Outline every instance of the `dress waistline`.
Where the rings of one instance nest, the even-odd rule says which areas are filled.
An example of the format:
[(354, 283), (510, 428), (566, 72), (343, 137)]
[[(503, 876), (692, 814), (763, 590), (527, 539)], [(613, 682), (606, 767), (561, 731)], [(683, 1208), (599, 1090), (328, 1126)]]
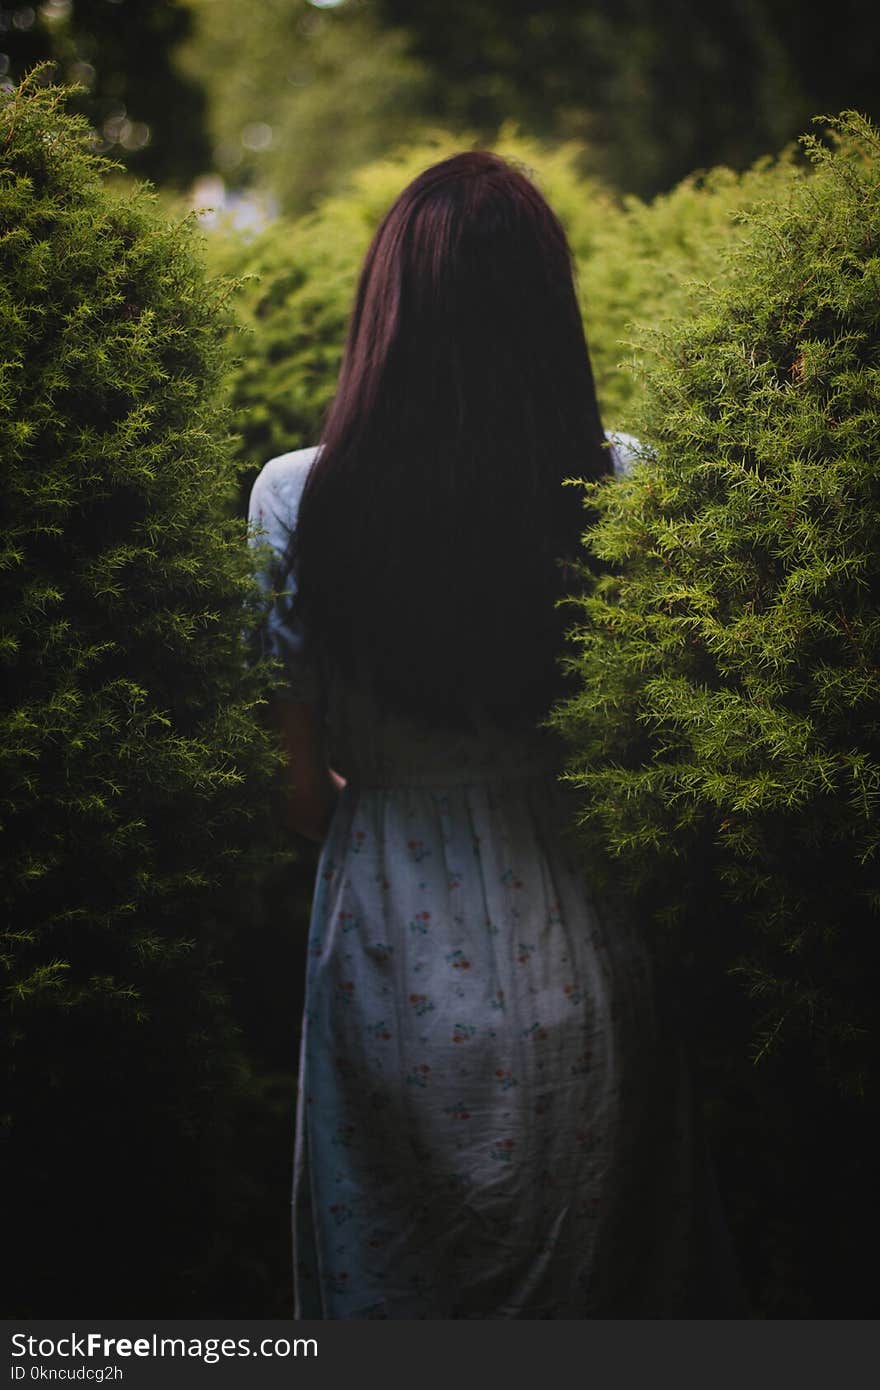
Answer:
[(353, 770), (348, 779), (349, 785), (358, 790), (392, 790), (399, 787), (445, 788), (476, 785), (488, 785), (493, 786), (531, 781), (557, 781), (561, 770), (556, 762), (550, 763), (545, 760), (533, 759), (502, 766), (490, 765), (464, 767), (459, 764), (446, 771), (442, 769), (390, 769), (385, 773), (374, 770)]

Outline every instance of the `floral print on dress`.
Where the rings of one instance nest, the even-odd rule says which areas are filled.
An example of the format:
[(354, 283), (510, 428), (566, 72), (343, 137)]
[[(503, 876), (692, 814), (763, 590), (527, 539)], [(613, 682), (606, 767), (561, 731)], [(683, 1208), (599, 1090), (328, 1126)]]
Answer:
[(383, 942), (378, 941), (370, 944), (366, 949), (367, 954), (378, 964), (386, 964), (390, 961), (394, 953), (394, 944), (387, 942)]
[(410, 1086), (416, 1086), (421, 1089), (425, 1089), (429, 1083), (430, 1078), (431, 1068), (427, 1063), (421, 1063), (406, 1074), (406, 1084)]
[(476, 1025), (468, 1023), (456, 1023), (452, 1032), (452, 1039), (453, 1043), (467, 1043), (473, 1038), (476, 1032)]
[(548, 1034), (546, 1030), (537, 1020), (530, 1025), (523, 1029), (520, 1036), (524, 1039), (536, 1042), (543, 1042), (547, 1040)]
[(454, 1105), (444, 1108), (444, 1112), (453, 1122), (460, 1121), (468, 1121), (471, 1117), (470, 1111), (463, 1101), (457, 1101)]
[(421, 993), (411, 993), (408, 998), (411, 1007), (416, 1016), (420, 1017), (434, 1010), (434, 1004), (430, 998), (426, 995)]
[(492, 1147), (490, 1151), (490, 1155), (493, 1161), (505, 1163), (512, 1163), (516, 1146), (516, 1141), (512, 1138), (505, 1138), (496, 1142)]
[(382, 1041), (386, 1042), (391, 1040), (393, 1035), (388, 1024), (384, 1019), (370, 1025), (366, 1029), (368, 1036), (377, 1041)]

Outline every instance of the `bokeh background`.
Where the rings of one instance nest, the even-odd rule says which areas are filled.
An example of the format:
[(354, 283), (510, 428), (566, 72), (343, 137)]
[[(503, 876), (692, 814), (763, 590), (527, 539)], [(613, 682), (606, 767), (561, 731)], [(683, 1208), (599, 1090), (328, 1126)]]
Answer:
[[(799, 136), (835, 143), (818, 117), (850, 109), (880, 118), (880, 7), (843, 0), (830, 12), (784, 0), (737, 0), (719, 7), (688, 0), (154, 0), (51, 0), (0, 6), (0, 88), (32, 82), (35, 116), (14, 124), (4, 212), (31, 237), (5, 239), (10, 294), (0, 302), (13, 371), (3, 406), (11, 521), (25, 539), (5, 553), (9, 575), (25, 554), (32, 577), (2, 601), (22, 632), (66, 600), (51, 662), (41, 647), (17, 673), (37, 718), (7, 699), (2, 733), (11, 781), (7, 1020), (13, 1076), (3, 1124), (12, 1159), (8, 1226), (15, 1252), (11, 1316), (289, 1316), (290, 1308), (289, 1188), (299, 1019), (313, 850), (283, 841), (268, 744), (245, 732), (259, 721), (256, 685), (237, 674), (234, 644), (244, 595), (243, 517), (251, 479), (269, 456), (314, 442), (334, 384), (357, 268), (373, 227), (399, 189), (426, 164), (463, 146), (488, 145), (520, 161), (545, 190), (568, 229), (606, 426), (650, 429), (650, 380), (684, 358), (710, 284), (737, 291), (736, 246), (783, 234), (776, 216), (807, 164)], [(779, 901), (751, 931), (712, 899), (718, 885), (694, 879), (692, 898), (711, 925), (690, 966), (689, 1020), (721, 1187), (756, 1317), (870, 1317), (875, 1311), (871, 1226), (872, 1118), (864, 1024), (871, 955), (857, 940), (840, 951), (830, 930), (804, 987), (791, 931), (766, 944), (793, 901), (783, 864)], [(826, 228), (840, 254), (822, 266), (839, 299), (809, 298), (801, 320), (834, 345), (846, 330), (873, 371), (878, 337), (855, 290), (855, 267), (876, 266), (877, 201), (854, 212), (824, 184), (813, 242), (801, 202), (791, 284), (766, 279), (767, 295), (711, 312), (735, 326), (813, 283)], [(111, 161), (96, 185), (60, 115), (38, 101), (48, 83), (77, 84), (65, 107), (85, 118), (85, 149)], [(825, 924), (862, 882), (844, 826), (836, 880), (814, 886)], [(704, 318), (691, 371), (710, 415), (721, 388), (710, 372), (721, 330)], [(774, 339), (788, 384), (820, 382), (826, 368)], [(104, 636), (117, 653), (102, 686), (82, 653)], [(144, 496), (163, 549), (138, 549)], [(867, 421), (877, 394), (860, 380), (850, 397)], [(732, 417), (754, 383), (736, 378), (729, 354)], [(830, 1006), (819, 978), (832, 959), (842, 962)], [(210, 596), (192, 596), (193, 573), (216, 575)], [(144, 178), (157, 190), (152, 212), (134, 191)], [(57, 121), (63, 160), (43, 159)], [(854, 158), (878, 182), (867, 143)], [(200, 469), (200, 497), (187, 482), (186, 461)], [(876, 761), (875, 714), (862, 725)], [(62, 666), (75, 630), (79, 665)], [(678, 439), (696, 439), (682, 406)], [(575, 744), (590, 721), (573, 713)], [(195, 209), (200, 237), (181, 229)], [(122, 786), (125, 814), (107, 808)]]
[(542, 0), (419, 0), (263, 0), (252, 5), (239, 0), (45, 0), (44, 4), (0, 7), (0, 79), (13, 82), (38, 60), (53, 59), (57, 78), (84, 86), (77, 104), (95, 126), (97, 146), (162, 187), (189, 189), (198, 178), (221, 180), (228, 198), (251, 188), (271, 207), (297, 213), (344, 186), (348, 174), (363, 163), (436, 127), (479, 141), (492, 141), (506, 122), (542, 142), (579, 141), (579, 167), (616, 191), (651, 198), (695, 171), (723, 163), (740, 170), (801, 134), (814, 116), (852, 107), (874, 118), (878, 111), (877, 59), (880, 19), (870, 0), (841, 0), (831, 13), (790, 0), (736, 0), (723, 6), (700, 5), (691, 0)]

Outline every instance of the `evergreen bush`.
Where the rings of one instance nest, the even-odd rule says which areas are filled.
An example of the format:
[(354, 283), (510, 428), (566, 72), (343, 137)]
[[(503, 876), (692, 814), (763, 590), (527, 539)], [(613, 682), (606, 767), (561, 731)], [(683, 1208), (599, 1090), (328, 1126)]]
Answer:
[(871, 1317), (876, 1224), (873, 1185), (876, 1145), (876, 977), (878, 968), (880, 711), (880, 141), (865, 119), (847, 113), (831, 124), (832, 144), (804, 141), (812, 166), (754, 207), (714, 286), (703, 289), (699, 313), (651, 337), (646, 396), (633, 421), (645, 454), (630, 478), (587, 490), (590, 515), (583, 597), (574, 601), (569, 663), (579, 689), (552, 720), (571, 742), (568, 779), (581, 790), (580, 832), (594, 871), (624, 882), (682, 984), (681, 1001), (727, 1207), (759, 1317)]
[(227, 288), (205, 278), (191, 220), (174, 226), (156, 215), (149, 191), (112, 192), (101, 178), (107, 164), (89, 152), (86, 121), (65, 114), (62, 93), (36, 76), (0, 99), (0, 448), (3, 458), (0, 740), (4, 871), (3, 1010), (12, 1084), (4, 1110), (14, 1166), (15, 1223), (20, 1236), (14, 1314), (160, 1312), (196, 1311), (196, 1290), (220, 1243), (217, 1205), (242, 1199), (222, 1152), (234, 1134), (235, 1103), (249, 1107), (247, 1070), (218, 971), (219, 955), (236, 925), (225, 908), (254, 832), (276, 757), (257, 717), (266, 675), (259, 665), (246, 666), (243, 633), (256, 592), (242, 522), (229, 516), (236, 485), (221, 389), (228, 329)]
[(613, 573), (589, 584), (572, 662), (582, 689), (556, 716), (575, 748), (570, 776), (584, 791), (583, 828), (611, 847), (637, 884), (651, 884), (670, 918), (706, 921), (706, 892), (724, 902), (738, 969), (764, 1007), (758, 1041), (760, 1052), (802, 1027), (845, 1087), (859, 1091), (866, 1086), (880, 889), (878, 798), (880, 794), (880, 295), (880, 163), (876, 131), (851, 114), (837, 121), (834, 150), (811, 137), (805, 142), (815, 171), (789, 180), (786, 195), (757, 206), (718, 286), (707, 288), (701, 314), (654, 339), (657, 362), (637, 428), (650, 454), (629, 480), (590, 495), (602, 518), (585, 544)]
[(747, 231), (749, 214), (758, 204), (785, 197), (788, 184), (804, 161), (790, 148), (774, 159), (766, 158), (741, 174), (722, 166), (688, 177), (669, 191), (648, 202), (629, 196), (599, 217), (589, 243), (574, 242), (580, 277), (583, 309), (599, 395), (606, 423), (613, 428), (631, 432), (647, 378), (653, 370), (655, 343), (647, 331), (667, 325), (682, 325), (699, 311), (707, 285), (722, 282), (730, 267), (726, 252)]

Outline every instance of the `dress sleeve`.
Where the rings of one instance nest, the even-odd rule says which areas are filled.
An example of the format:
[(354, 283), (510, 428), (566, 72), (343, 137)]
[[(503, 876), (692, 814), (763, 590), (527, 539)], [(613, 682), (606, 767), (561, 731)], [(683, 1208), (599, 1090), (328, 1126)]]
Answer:
[(644, 454), (644, 447), (635, 436), (618, 431), (605, 430), (605, 435), (609, 443), (614, 474), (617, 477), (623, 477), (631, 473), (634, 466)]
[(276, 658), (283, 668), (287, 680), (277, 696), (296, 702), (313, 702), (319, 699), (321, 691), (318, 669), (298, 607), (296, 582), (287, 562), (288, 547), (296, 525), (299, 505), (309, 468), (315, 456), (316, 449), (304, 449), (272, 459), (264, 466), (253, 484), (248, 513), (250, 543), (257, 549), (260, 559), (256, 576), (266, 599), (258, 635), (263, 655)]

